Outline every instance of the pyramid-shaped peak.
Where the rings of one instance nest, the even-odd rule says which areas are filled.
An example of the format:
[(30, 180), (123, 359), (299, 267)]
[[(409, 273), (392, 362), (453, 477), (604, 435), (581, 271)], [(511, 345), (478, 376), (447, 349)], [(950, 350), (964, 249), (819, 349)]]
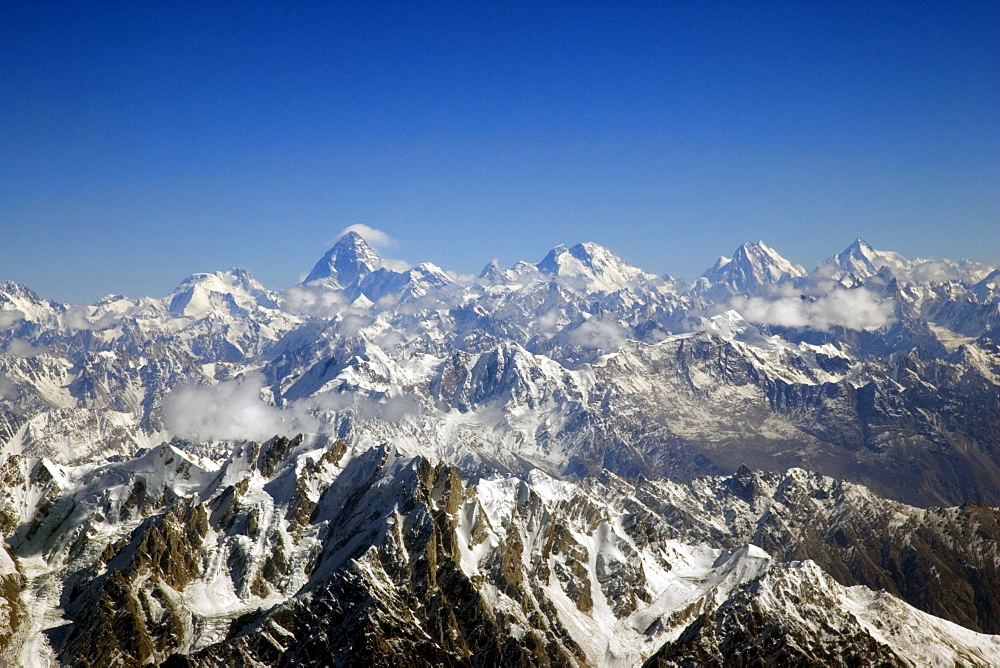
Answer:
[(857, 238), (843, 251), (823, 264), (829, 265), (834, 264), (844, 273), (863, 279), (873, 276), (885, 267), (898, 276), (904, 276), (911, 267), (911, 263), (903, 256), (895, 252), (877, 250), (861, 238)]
[(363, 246), (367, 247), (367, 243), (359, 233), (355, 231), (348, 231), (335, 239), (334, 245), (351, 246), (363, 245)]
[(834, 257), (835, 262), (843, 271), (863, 278), (873, 275), (877, 270), (872, 261), (876, 254), (873, 248), (861, 238), (857, 238), (846, 248)]
[(335, 283), (336, 287), (347, 288), (355, 284), (362, 278), (377, 269), (381, 264), (381, 259), (360, 234), (350, 231), (339, 237), (333, 245), (314, 267), (303, 283), (318, 281), (329, 283)]
[(740, 291), (755, 290), (766, 284), (775, 283), (784, 279), (804, 276), (807, 272), (800, 266), (792, 263), (762, 241), (742, 243), (735, 251), (731, 259), (722, 257), (702, 275), (714, 283), (726, 284)]
[(762, 241), (745, 242), (738, 248), (734, 254), (733, 261), (739, 261), (742, 259), (757, 263), (764, 263), (782, 267), (785, 271), (791, 275), (803, 275), (800, 269)]
[(360, 259), (372, 259), (377, 263), (381, 259), (360, 234), (354, 231), (349, 231), (336, 239), (328, 254), (333, 253), (334, 255), (347, 257), (354, 256)]
[(503, 276), (503, 269), (497, 259), (492, 259), (479, 274), (478, 278), (483, 279), (492, 279)]
[(838, 255), (838, 257), (861, 257), (870, 259), (879, 253), (874, 248), (864, 240), (860, 238), (856, 238), (847, 248)]

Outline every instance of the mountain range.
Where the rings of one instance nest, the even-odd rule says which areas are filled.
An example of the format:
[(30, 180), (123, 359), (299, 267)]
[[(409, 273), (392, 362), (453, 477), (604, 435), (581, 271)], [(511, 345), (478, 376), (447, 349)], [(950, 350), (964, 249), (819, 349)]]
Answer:
[(912, 259), (856, 241), (809, 272), (762, 242), (745, 243), (692, 282), (647, 273), (595, 243), (553, 247), (538, 263), (490, 264), (473, 280), (428, 264), (388, 263), (354, 232), (341, 236), (298, 285), (273, 292), (241, 268), (191, 275), (165, 298), (106, 297), (91, 305), (56, 304), (15, 283), (0, 283), (0, 605), (0, 661), (13, 665), (608, 665), (997, 665), (1000, 660), (1000, 488), (1000, 269), (978, 263)]

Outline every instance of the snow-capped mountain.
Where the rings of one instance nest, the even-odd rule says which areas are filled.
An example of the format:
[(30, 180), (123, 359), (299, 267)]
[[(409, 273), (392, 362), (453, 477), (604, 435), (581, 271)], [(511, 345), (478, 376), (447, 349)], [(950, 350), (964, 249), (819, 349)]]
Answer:
[(304, 285), (319, 282), (331, 288), (349, 289), (357, 285), (361, 280), (381, 267), (381, 259), (356, 232), (348, 232), (339, 238), (316, 264), (303, 281)]
[(269, 292), (243, 268), (233, 268), (227, 271), (210, 274), (196, 274), (184, 280), (174, 292), (170, 299), (169, 311), (172, 315), (197, 319), (209, 316), (214, 313), (227, 313), (232, 316), (244, 316), (257, 309), (273, 310), (278, 307), (277, 296)]
[(958, 262), (948, 260), (936, 261), (921, 259), (910, 260), (895, 252), (875, 250), (863, 239), (858, 238), (842, 252), (822, 262), (813, 273), (826, 278), (832, 278), (848, 285), (859, 285), (884, 270), (895, 277), (916, 283), (945, 283), (951, 281), (962, 281), (972, 284), (983, 279), (994, 269), (985, 265), (965, 260)]
[(631, 266), (605, 248), (592, 243), (582, 243), (569, 248), (561, 245), (551, 250), (542, 261), (535, 266), (544, 275), (556, 277), (571, 284), (588, 293), (614, 293), (630, 287), (638, 281), (651, 282), (658, 282), (656, 277)]
[(745, 294), (757, 292), (769, 285), (806, 275), (806, 271), (800, 266), (790, 262), (762, 241), (744, 243), (737, 249), (732, 257), (720, 257), (712, 267), (702, 275), (711, 285), (724, 286), (737, 294)]
[(193, 275), (165, 298), (107, 297), (92, 305), (56, 304), (15, 283), (0, 283), (0, 518), (7, 545), (0, 555), (1, 661), (15, 665), (185, 663), (199, 665), (421, 661), (452, 664), (548, 661), (560, 665), (721, 664), (735, 652), (750, 662), (825, 664), (836, 658), (860, 664), (998, 663), (1000, 622), (997, 548), (1000, 493), (1000, 270), (975, 263), (910, 259), (857, 242), (808, 273), (761, 242), (746, 243), (691, 284), (646, 273), (594, 243), (555, 247), (537, 263), (489, 264), (477, 279), (461, 279), (428, 262), (404, 267), (383, 260), (354, 232), (341, 236), (299, 285), (273, 293), (241, 269)]
[(843, 251), (824, 263), (834, 265), (841, 273), (840, 278), (848, 279), (856, 282), (865, 280), (875, 275), (884, 267), (895, 273), (909, 269), (910, 263), (898, 253), (875, 250), (865, 241), (859, 238)]

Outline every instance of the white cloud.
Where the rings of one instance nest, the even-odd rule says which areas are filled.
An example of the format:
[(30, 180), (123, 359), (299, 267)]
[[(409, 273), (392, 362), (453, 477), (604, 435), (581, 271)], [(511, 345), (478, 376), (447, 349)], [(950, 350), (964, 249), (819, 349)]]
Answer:
[(560, 327), (568, 324), (564, 315), (559, 309), (553, 309), (540, 315), (535, 319), (534, 323), (537, 330), (546, 333), (550, 333), (554, 332)]
[(26, 358), (49, 352), (51, 350), (49, 346), (35, 346), (23, 339), (13, 339), (8, 344), (6, 350), (6, 354), (15, 357)]
[(345, 393), (329, 392), (296, 402), (295, 410), (300, 411), (308, 405), (310, 412), (338, 411), (351, 410), (358, 418), (367, 420), (375, 419), (385, 422), (398, 422), (421, 412), (421, 404), (415, 398), (407, 396), (371, 397), (358, 392)]
[(412, 268), (412, 265), (404, 260), (388, 258), (381, 258), (381, 266), (391, 271), (402, 273), (407, 271)]
[(370, 313), (360, 310), (353, 309), (344, 313), (337, 326), (337, 333), (344, 338), (350, 338), (359, 336), (362, 330), (373, 325), (374, 319)]
[(331, 412), (351, 411), (358, 419), (375, 419), (386, 422), (397, 422), (420, 412), (421, 406), (418, 400), (407, 396), (371, 397), (359, 392), (341, 393), (331, 392), (294, 401), (284, 408), (275, 407), (263, 399), (261, 390), (265, 383), (261, 373), (253, 373), (241, 380), (226, 381), (213, 385), (187, 385), (171, 389), (164, 398), (163, 417), (165, 427), (173, 434), (189, 440), (263, 440), (275, 435), (288, 435), (298, 433), (319, 433), (325, 430)]
[(476, 280), (477, 276), (473, 274), (465, 274), (456, 272), (449, 270), (445, 270), (445, 274), (454, 282), (464, 285), (470, 285)]
[(593, 316), (568, 333), (568, 343), (582, 347), (598, 349), (604, 351), (611, 351), (620, 349), (627, 339), (626, 331), (617, 323)]
[(282, 308), (298, 315), (331, 318), (344, 310), (347, 306), (342, 293), (317, 287), (297, 285), (287, 288), (282, 294), (280, 299)]
[(9, 309), (5, 310), (0, 310), (0, 328), (6, 329), (11, 327), (25, 318), (25, 313), (17, 309)]
[(759, 324), (813, 329), (819, 331), (826, 331), (835, 326), (856, 330), (875, 330), (893, 321), (893, 304), (891, 300), (883, 300), (869, 290), (859, 289), (836, 289), (816, 297), (804, 299), (797, 295), (782, 296), (776, 299), (769, 299), (758, 297), (733, 299), (730, 306), (739, 312), (746, 320)]
[(920, 282), (926, 282), (941, 283), (956, 280), (960, 280), (962, 277), (961, 272), (955, 264), (947, 261), (925, 261), (920, 263), (915, 262), (912, 271), (913, 280)]
[(2, 373), (0, 373), (0, 398), (17, 398), (18, 392), (17, 383)]
[(328, 245), (332, 245), (343, 236), (351, 232), (357, 233), (370, 245), (376, 248), (388, 248), (396, 245), (396, 241), (383, 231), (360, 223), (347, 226), (336, 235), (333, 239), (328, 242)]
[(280, 409), (267, 403), (260, 394), (265, 379), (255, 372), (238, 381), (226, 381), (213, 386), (188, 385), (172, 389), (164, 398), (163, 417), (166, 428), (175, 435), (192, 440), (236, 440), (247, 439), (260, 440), (279, 435), (318, 431), (318, 421), (300, 411)]
[(391, 349), (398, 345), (403, 345), (406, 341), (404, 330), (390, 327), (376, 334), (372, 337), (372, 341), (381, 348), (385, 350)]
[(117, 315), (110, 312), (106, 313), (95, 320), (91, 320), (88, 314), (90, 307), (86, 306), (71, 306), (62, 316), (63, 325), (68, 329), (73, 330), (82, 330), (86, 331), (95, 330), (99, 331), (111, 328), (117, 323)]

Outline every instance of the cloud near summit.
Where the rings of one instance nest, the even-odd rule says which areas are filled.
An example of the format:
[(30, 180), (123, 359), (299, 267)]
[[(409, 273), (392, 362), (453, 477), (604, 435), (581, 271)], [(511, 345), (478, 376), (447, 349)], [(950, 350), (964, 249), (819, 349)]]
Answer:
[(347, 234), (353, 232), (361, 236), (369, 245), (379, 248), (386, 248), (395, 246), (397, 242), (384, 231), (359, 223), (347, 226), (337, 234), (334, 238), (327, 242), (327, 245), (332, 245), (341, 238)]

